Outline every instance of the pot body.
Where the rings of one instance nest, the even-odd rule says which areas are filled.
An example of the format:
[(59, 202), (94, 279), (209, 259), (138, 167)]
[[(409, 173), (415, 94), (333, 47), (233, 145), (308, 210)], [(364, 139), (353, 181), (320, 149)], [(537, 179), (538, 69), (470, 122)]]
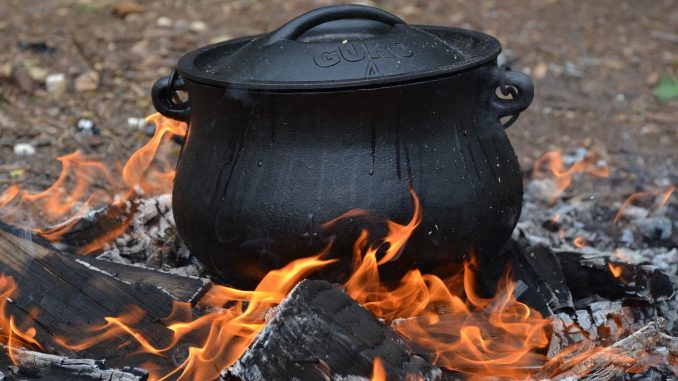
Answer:
[(481, 260), (491, 260), (507, 241), (518, 220), (522, 204), (522, 181), (518, 161), (500, 121), (517, 100), (499, 100), (494, 92), (500, 86), (497, 65), (487, 64), (469, 71), (443, 78), (378, 88), (320, 92), (267, 92), (213, 87), (185, 80), (191, 107), (189, 132), (177, 168), (173, 196), (173, 208), (177, 227), (188, 248), (212, 270), (232, 285), (248, 287), (257, 283), (269, 270), (279, 268), (293, 259), (314, 255), (334, 239), (331, 256), (351, 259), (353, 242), (362, 228), (381, 235), (386, 227), (378, 218), (351, 218), (325, 230), (322, 224), (358, 207), (405, 225), (412, 218), (413, 206), (408, 188), (415, 190), (423, 209), (423, 219), (400, 256), (386, 267), (397, 273), (416, 266), (426, 270), (452, 262), (458, 262), (473, 249)]

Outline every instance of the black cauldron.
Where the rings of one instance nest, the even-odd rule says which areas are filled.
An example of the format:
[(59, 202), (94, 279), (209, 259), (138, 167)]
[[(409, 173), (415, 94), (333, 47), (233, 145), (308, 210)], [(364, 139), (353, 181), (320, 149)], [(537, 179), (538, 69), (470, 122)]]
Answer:
[[(353, 217), (324, 230), (323, 223), (355, 208), (362, 208), (405, 225), (414, 213), (409, 188), (416, 190), (423, 208), (423, 221), (400, 256), (385, 267), (395, 273), (417, 266), (426, 270), (460, 260), (472, 249), (480, 260), (492, 260), (509, 238), (521, 212), (523, 188), (518, 161), (504, 130), (532, 102), (533, 88), (529, 77), (496, 64), (502, 47), (495, 38), (478, 32), (454, 28), (409, 25), (389, 12), (366, 6), (342, 5), (316, 9), (290, 21), (272, 33), (232, 40), (200, 48), (182, 57), (175, 73), (158, 81), (153, 88), (153, 103), (161, 114), (190, 123), (189, 131), (178, 163), (173, 194), (173, 206), (177, 227), (188, 248), (213, 271), (232, 284), (245, 287), (256, 283), (265, 273), (294, 259), (315, 254), (334, 237), (334, 247), (329, 255), (350, 258), (354, 238), (363, 229), (383, 234), (383, 219)], [(179, 89), (188, 93), (187, 102), (180, 102), (175, 95)]]

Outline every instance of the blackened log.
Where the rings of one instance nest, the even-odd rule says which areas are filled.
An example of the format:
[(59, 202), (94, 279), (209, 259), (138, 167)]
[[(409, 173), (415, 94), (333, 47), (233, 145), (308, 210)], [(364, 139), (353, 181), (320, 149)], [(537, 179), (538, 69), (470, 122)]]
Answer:
[(410, 352), (402, 339), (367, 310), (344, 293), (340, 288), (325, 281), (307, 281), (300, 282), (280, 305), (276, 314), (242, 357), (231, 367), (224, 371), (222, 378), (226, 380), (262, 381), (279, 379), (318, 380), (363, 378), (370, 379), (375, 357), (380, 357), (389, 380), (408, 380), (412, 379), (439, 380), (442, 372), (420, 357)]
[(18, 286), (18, 294), (8, 306), (8, 313), (14, 316), (21, 327), (32, 325), (37, 329), (36, 339), (42, 344), (45, 351), (71, 357), (106, 358), (112, 367), (137, 366), (150, 360), (161, 366), (171, 366), (171, 360), (149, 355), (127, 356), (137, 348), (136, 344), (124, 335), (120, 337), (80, 351), (76, 353), (61, 346), (54, 338), (61, 337), (72, 343), (80, 343), (93, 335), (87, 328), (104, 325), (104, 317), (115, 317), (124, 315), (132, 305), (144, 312), (144, 316), (133, 326), (156, 347), (163, 347), (169, 343), (173, 334), (162, 321), (172, 310), (173, 298), (153, 285), (141, 284), (128, 284), (77, 262), (70, 256), (56, 250), (45, 241), (27, 232), (0, 223), (0, 272), (13, 278)]
[[(604, 255), (588, 255), (576, 252), (565, 251), (556, 253), (571, 291), (576, 299), (583, 299), (595, 294), (610, 300), (618, 300), (626, 298), (638, 299), (651, 303), (665, 300), (673, 295), (674, 289), (671, 279), (657, 268), (649, 265), (635, 265), (626, 263), (612, 262)], [(615, 276), (613, 270), (622, 272), (619, 276)]]
[(81, 248), (85, 247), (101, 237), (105, 236), (113, 231), (124, 229), (128, 226), (132, 219), (138, 208), (138, 201), (133, 199), (121, 204), (113, 204), (67, 221), (52, 227), (41, 232), (45, 237), (58, 236), (60, 244), (73, 248)]
[[(0, 356), (0, 369), (5, 369), (5, 373), (0, 372), (0, 381), (38, 380), (45, 381), (146, 381), (148, 377), (148, 371), (138, 368), (111, 369), (106, 367), (104, 361), (88, 359), (76, 359), (20, 349), (10, 348), (0, 345), (0, 351), (4, 352)], [(16, 364), (12, 363), (7, 351), (11, 351)]]
[(481, 266), (476, 269), (476, 277), (486, 296), (492, 295), (508, 270), (512, 281), (521, 286), (515, 290), (517, 299), (544, 314), (551, 315), (563, 310), (573, 310), (572, 296), (562, 270), (557, 256), (549, 249), (540, 245), (531, 246), (527, 247), (524, 242), (511, 240), (504, 247), (496, 260), (489, 262), (482, 262)]
[(212, 282), (208, 279), (196, 277), (187, 277), (139, 267), (101, 260), (89, 257), (77, 257), (76, 261), (89, 267), (95, 270), (104, 272), (125, 283), (132, 284), (140, 284), (157, 287), (170, 295), (180, 301), (191, 303), (193, 305), (211, 288)]

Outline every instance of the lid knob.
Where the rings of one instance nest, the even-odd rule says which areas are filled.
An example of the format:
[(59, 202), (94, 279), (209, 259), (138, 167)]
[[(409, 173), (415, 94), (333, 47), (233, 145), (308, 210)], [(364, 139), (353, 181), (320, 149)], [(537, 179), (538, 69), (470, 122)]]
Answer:
[(270, 35), (266, 41), (266, 45), (274, 43), (283, 40), (294, 40), (309, 30), (321, 24), (332, 21), (344, 19), (367, 19), (381, 22), (389, 25), (406, 24), (403, 20), (396, 16), (390, 13), (380, 9), (368, 6), (352, 4), (344, 4), (319, 8), (308, 12), (294, 19), (283, 25)]

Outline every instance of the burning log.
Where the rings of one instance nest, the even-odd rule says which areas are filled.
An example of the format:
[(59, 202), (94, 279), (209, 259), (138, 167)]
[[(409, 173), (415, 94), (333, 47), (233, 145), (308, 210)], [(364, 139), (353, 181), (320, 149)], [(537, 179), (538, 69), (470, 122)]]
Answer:
[(91, 269), (103, 272), (127, 284), (134, 284), (154, 286), (165, 292), (180, 301), (190, 303), (193, 305), (207, 292), (212, 285), (211, 281), (205, 278), (182, 276), (167, 273), (135, 266), (128, 265), (87, 257), (80, 257), (75, 260), (79, 263)]
[[(172, 331), (165, 326), (162, 319), (168, 316), (176, 299), (156, 286), (146, 283), (126, 283), (99, 268), (85, 261), (58, 251), (43, 240), (28, 233), (0, 223), (0, 266), (4, 275), (12, 277), (18, 288), (18, 296), (13, 296), (7, 312), (19, 322), (30, 322), (36, 329), (35, 339), (49, 352), (74, 357), (80, 355), (93, 358), (105, 358), (114, 366), (132, 365), (136, 366), (146, 361), (160, 362), (169, 360), (147, 355), (133, 356), (134, 364), (124, 363), (130, 359), (127, 352), (136, 349), (132, 345), (124, 351), (118, 350), (118, 345), (129, 344), (123, 337), (114, 338), (105, 345), (95, 345), (82, 348), (71, 349), (58, 342), (59, 338), (66, 338), (68, 342), (83, 343), (92, 335), (86, 328), (106, 323), (104, 318), (121, 316), (130, 312), (130, 306), (135, 306), (138, 317), (135, 328), (147, 337), (152, 345), (163, 347), (172, 338)], [(193, 291), (192, 296), (200, 293)]]
[[(4, 351), (7, 357), (11, 356), (16, 363), (2, 368), (10, 370), (6, 374), (0, 373), (0, 381), (13, 381), (38, 379), (42, 381), (87, 381), (91, 380), (100, 381), (145, 381), (148, 377), (148, 372), (142, 369), (136, 368), (109, 369), (104, 366), (104, 361), (100, 361), (88, 359), (75, 359), (9, 347), (0, 345), (0, 350)], [(0, 359), (0, 364), (6, 363), (8, 359)]]
[(665, 300), (672, 296), (674, 292), (673, 284), (670, 278), (656, 267), (645, 265), (634, 265), (626, 263), (616, 263), (608, 261), (606, 253), (594, 254), (585, 254), (569, 251), (556, 252), (559, 259), (568, 284), (574, 296), (578, 299), (582, 299), (588, 296), (594, 291), (601, 296), (613, 300), (625, 298), (632, 298), (652, 303)]
[(583, 377), (593, 380), (610, 380), (627, 371), (645, 353), (653, 350), (666, 340), (665, 331), (667, 327), (667, 320), (659, 318), (625, 338), (618, 341), (612, 345), (595, 352), (584, 346), (584, 349), (557, 359), (547, 364), (540, 372), (535, 375), (535, 379), (553, 378), (554, 380), (575, 379)]
[(422, 358), (411, 353), (402, 339), (359, 304), (352, 299), (336, 286), (324, 281), (306, 281), (300, 282), (278, 308), (275, 315), (250, 347), (235, 364), (222, 373), (223, 380), (259, 381), (276, 379), (283, 375), (288, 379), (310, 380), (351, 379), (355, 377), (370, 378), (375, 358), (380, 357), (389, 380), (407, 380), (412, 379), (439, 380), (442, 372)]

